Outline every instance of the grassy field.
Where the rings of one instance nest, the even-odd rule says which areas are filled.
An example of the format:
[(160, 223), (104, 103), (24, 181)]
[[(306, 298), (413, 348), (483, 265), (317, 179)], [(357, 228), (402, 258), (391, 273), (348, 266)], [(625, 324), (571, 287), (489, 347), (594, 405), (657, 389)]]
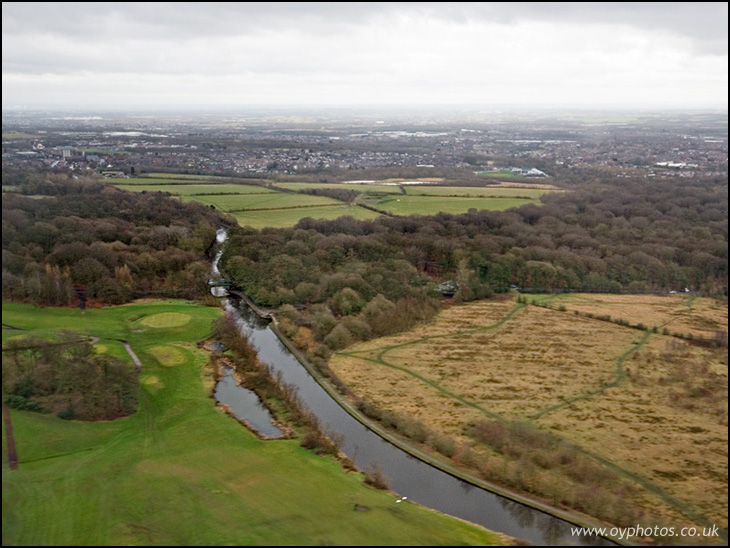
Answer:
[(183, 197), (185, 201), (193, 200), (201, 202), (207, 205), (213, 205), (217, 208), (228, 212), (265, 209), (270, 210), (318, 206), (337, 205), (343, 205), (339, 201), (325, 197), (275, 192), (274, 193), (262, 194), (220, 195), (199, 195), (192, 197)]
[(540, 204), (538, 199), (471, 197), (449, 197), (400, 195), (402, 196), (368, 197), (362, 201), (367, 204), (396, 215), (433, 215), (442, 212), (456, 214), (466, 213), (469, 209), (486, 210), (495, 210), (499, 211), (532, 203)]
[(510, 181), (517, 181), (522, 182), (529, 181), (529, 178), (523, 175), (514, 173), (510, 170), (499, 170), (497, 171), (485, 171), (477, 173), (477, 175), (488, 178), (493, 179), (503, 180)]
[(406, 187), (407, 195), (412, 196), (472, 197), (503, 198), (523, 198), (535, 200), (544, 194), (555, 191), (546, 189), (503, 187), (496, 186), (492, 187), (445, 187), (413, 185)]
[(182, 174), (174, 173), (145, 173), (145, 176), (156, 179), (166, 179), (187, 180), (214, 181), (225, 182), (230, 181), (231, 177), (224, 176), (208, 175)]
[(563, 307), (567, 310), (597, 316), (609, 316), (615, 320), (624, 320), (633, 324), (642, 324), (647, 327), (688, 335), (712, 338), (719, 332), (728, 333), (728, 310), (726, 305), (712, 299), (682, 294), (654, 295), (621, 295), (567, 294), (535, 297), (538, 301), (545, 302), (553, 307)]
[[(332, 220), (345, 215), (361, 220), (371, 219), (381, 216), (377, 213), (361, 207), (351, 207), (331, 198), (279, 192), (265, 187), (252, 185), (217, 183), (203, 183), (200, 179), (192, 177), (177, 180), (171, 177), (125, 179), (116, 187), (130, 191), (160, 191), (169, 192), (186, 201), (197, 201), (234, 214), (242, 226), (250, 226), (254, 228), (276, 227), (280, 228), (293, 226), (301, 219), (307, 217)], [(304, 188), (305, 183), (285, 183), (280, 186), (293, 189)], [(339, 185), (305, 185), (311, 187), (327, 187)], [(225, 182), (225, 178), (210, 178)], [(395, 187), (384, 186), (385, 190)]]
[(350, 216), (360, 220), (368, 220), (381, 216), (376, 212), (364, 208), (337, 203), (337, 205), (273, 210), (259, 210), (241, 211), (234, 213), (241, 226), (250, 226), (254, 228), (275, 227), (279, 228), (293, 226), (301, 219), (307, 217), (318, 219), (332, 220), (344, 216)]
[[(346, 207), (339, 201), (326, 197), (280, 192), (261, 186), (225, 183), (231, 179), (219, 177), (181, 176), (170, 174), (151, 174), (151, 176), (120, 180), (116, 185), (120, 189), (131, 191), (159, 191), (168, 192), (186, 201), (196, 201), (236, 215), (241, 225), (255, 228), (292, 226), (305, 217), (331, 220), (347, 214), (357, 219), (371, 219), (380, 215), (376, 212), (362, 208)], [(485, 187), (438, 187), (427, 185), (411, 185), (406, 187), (408, 195), (403, 195), (399, 187), (384, 184), (281, 183), (277, 186), (296, 191), (311, 188), (340, 189), (352, 189), (365, 193), (360, 199), (362, 203), (395, 215), (433, 215), (442, 212), (456, 214), (466, 213), (471, 209), (503, 210), (531, 203), (539, 204), (539, 197), (552, 189), (533, 188)], [(404, 182), (401, 178), (389, 182)]]
[[(544, 194), (553, 191), (550, 189), (531, 188), (528, 184), (526, 188), (493, 186), (485, 187), (460, 187), (436, 186), (429, 184), (422, 185), (404, 185), (407, 195), (412, 196), (470, 197), (517, 198), (537, 199)], [(350, 189), (365, 193), (380, 193), (402, 195), (401, 187), (394, 185), (372, 184), (300, 183), (278, 183), (277, 186), (297, 191), (312, 188), (341, 189)]]
[(292, 190), (299, 191), (309, 189), (347, 189), (365, 193), (369, 192), (393, 194), (403, 194), (397, 185), (371, 184), (354, 184), (320, 183), (277, 183), (276, 186)]
[(253, 185), (225, 184), (193, 184), (186, 182), (179, 184), (115, 184), (119, 188), (125, 190), (136, 192), (149, 191), (169, 192), (174, 195), (181, 196), (207, 195), (222, 194), (242, 194), (240, 195), (274, 193), (275, 191), (264, 187)]
[[(433, 323), (404, 334), (360, 343), (342, 351), (331, 359), (331, 368), (359, 396), (381, 408), (409, 415), (484, 455), (492, 469), (501, 469), (501, 457), (486, 450), (472, 438), (472, 426), (483, 420), (518, 421), (565, 439), (633, 485), (627, 501), (670, 523), (714, 523), (727, 530), (727, 350), (695, 347), (683, 340), (573, 314), (572, 309), (585, 306), (597, 315), (608, 309), (634, 323), (675, 322), (669, 325), (696, 325), (727, 326), (727, 303), (678, 295), (663, 297), (596, 295), (550, 297), (551, 305), (564, 304), (566, 311), (516, 304), (512, 301), (484, 301), (445, 309)], [(537, 468), (535, 474), (548, 484), (547, 470)]]
[(563, 436), (593, 453), (609, 459), (631, 472), (638, 474), (721, 527), (727, 529), (728, 505), (727, 462), (727, 350), (699, 348), (669, 337), (653, 336), (644, 348), (626, 361), (627, 379), (619, 386), (608, 390), (599, 397), (586, 399), (558, 409), (541, 417), (537, 422), (547, 428), (560, 431)]
[[(115, 179), (109, 180), (118, 186), (154, 186), (163, 185), (176, 186), (202, 184), (219, 184), (212, 180), (204, 177), (188, 178), (184, 178), (180, 175), (175, 177), (139, 177)], [(218, 179), (222, 182), (231, 182), (227, 178), (225, 179)]]
[(305, 545), (324, 544), (399, 545), (410, 544), (443, 545), (500, 543), (496, 535), (413, 504), (396, 504), (394, 495), (364, 487), (361, 474), (345, 473), (338, 463), (300, 448), (296, 440), (263, 442), (213, 406), (203, 372), (207, 357), (194, 343), (209, 334), (210, 322), (220, 311), (184, 302), (168, 301), (80, 311), (76, 309), (41, 309), (26, 305), (3, 304), (3, 323), (35, 333), (50, 334), (67, 328), (99, 338), (97, 351), (123, 355), (116, 338), (126, 338), (143, 361), (138, 413), (130, 417), (107, 423), (82, 423), (30, 412), (11, 411), (20, 469), (11, 472), (3, 460), (3, 545)]

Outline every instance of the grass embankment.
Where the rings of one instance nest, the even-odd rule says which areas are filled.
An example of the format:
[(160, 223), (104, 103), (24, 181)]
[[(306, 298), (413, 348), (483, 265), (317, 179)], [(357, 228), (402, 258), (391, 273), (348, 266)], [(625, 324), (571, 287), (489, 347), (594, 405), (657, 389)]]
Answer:
[[(727, 357), (725, 349), (700, 348), (674, 338), (564, 311), (530, 306), (516, 313), (512, 302), (486, 301), (444, 310), (431, 325), (397, 336), (373, 340), (350, 347), (333, 358), (332, 370), (359, 396), (385, 413), (364, 409), (407, 436), (472, 469), (477, 475), (613, 522), (631, 519), (669, 523), (715, 523), (727, 529)], [(694, 300), (693, 311), (713, 325), (727, 325), (727, 307), (720, 304)], [(634, 298), (636, 316), (648, 321), (657, 302)], [(687, 313), (687, 297), (673, 300), (674, 312), (682, 319)], [(592, 296), (594, 306), (608, 296)]]
[[(12, 417), (20, 467), (12, 473), (3, 459), (3, 545), (176, 545), (445, 544), (450, 545), (499, 543), (498, 537), (479, 528), (411, 504), (395, 504), (392, 494), (364, 487), (362, 474), (345, 473), (337, 462), (301, 448), (297, 440), (263, 442), (216, 409), (209, 397), (210, 379), (203, 374), (207, 356), (193, 344), (208, 335), (212, 321), (221, 311), (188, 303), (169, 301), (90, 310), (41, 309), (26, 305), (3, 304), (3, 323), (39, 335), (51, 336), (64, 329), (98, 337), (97, 351), (126, 355), (117, 339), (127, 339), (143, 362), (138, 413), (130, 417), (106, 423), (86, 423), (61, 420), (54, 416), (14, 411)], [(19, 336), (23, 331), (3, 330), (3, 338)]]

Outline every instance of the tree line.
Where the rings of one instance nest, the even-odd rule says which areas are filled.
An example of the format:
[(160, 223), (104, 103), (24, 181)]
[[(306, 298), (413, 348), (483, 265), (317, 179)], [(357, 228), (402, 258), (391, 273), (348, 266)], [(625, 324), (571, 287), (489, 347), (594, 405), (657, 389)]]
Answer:
[(122, 191), (93, 179), (73, 178), (67, 175), (49, 174), (45, 178), (31, 177), (21, 180), (14, 193), (3, 193), (3, 232), (2, 236), (3, 298), (30, 302), (41, 305), (63, 306), (75, 303), (80, 295), (103, 304), (119, 304), (137, 297), (153, 295), (184, 298), (196, 298), (206, 295), (210, 265), (205, 253), (215, 236), (220, 220), (215, 211), (198, 203), (185, 203), (160, 193), (135, 193)]
[(713, 296), (727, 296), (727, 185), (711, 181), (653, 182), (623, 180), (584, 185), (570, 192), (549, 194), (542, 198), (542, 205), (528, 205), (506, 211), (471, 211), (462, 215), (441, 214), (434, 216), (388, 217), (362, 222), (346, 216), (333, 221), (302, 219), (294, 228), (254, 230), (249, 228), (234, 229), (222, 263), (225, 272), (261, 306), (280, 307), (285, 325), (304, 347), (323, 357), (327, 353), (321, 344), (334, 351), (358, 340), (400, 331), (435, 314), (442, 296), (434, 290), (439, 282), (457, 281), (454, 301), (463, 302), (487, 297), (515, 286), (550, 291), (568, 290), (599, 292), (665, 292), (687, 288)]

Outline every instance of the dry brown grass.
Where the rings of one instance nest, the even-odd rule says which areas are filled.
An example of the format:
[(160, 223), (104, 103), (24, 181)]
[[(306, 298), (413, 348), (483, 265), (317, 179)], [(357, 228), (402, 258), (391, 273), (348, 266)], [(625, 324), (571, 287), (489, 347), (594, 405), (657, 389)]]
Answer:
[[(508, 313), (514, 303), (483, 301), (446, 309), (430, 324), (398, 336), (373, 340), (345, 349), (359, 354), (334, 356), (330, 366), (354, 393), (381, 408), (411, 415), (432, 429), (452, 436), (462, 443), (470, 443), (469, 427), (494, 412), (506, 420), (523, 420), (568, 400), (573, 403), (549, 411), (536, 420), (536, 425), (616, 464), (619, 468), (638, 475), (696, 513), (727, 529), (727, 349), (701, 348), (672, 337), (655, 334), (622, 364), (627, 376), (616, 386), (600, 391), (616, 378), (618, 358), (635, 346), (642, 336), (641, 331), (575, 314), (571, 311), (610, 316), (649, 326), (668, 324), (669, 330), (712, 338), (716, 327), (727, 329), (727, 305), (710, 299), (688, 299), (686, 295), (658, 296), (579, 295), (556, 298), (551, 305), (566, 305), (566, 312), (530, 306), (519, 312), (497, 329), (486, 329)], [(670, 524), (687, 523), (679, 510), (655, 494), (640, 489), (631, 500)], [(459, 397), (480, 407), (482, 411), (464, 404)], [(586, 399), (571, 399), (592, 393)]]
[(434, 388), (422, 383), (407, 373), (365, 360), (347, 356), (335, 356), (330, 365), (354, 393), (382, 409), (407, 414), (437, 430), (465, 441), (464, 430), (465, 425), (484, 418), (483, 414), (476, 409), (467, 406)]
[(354, 345), (347, 348), (347, 352), (361, 352), (377, 350), (389, 346), (401, 344), (425, 337), (434, 337), (447, 335), (489, 327), (501, 320), (515, 305), (514, 299), (510, 298), (500, 297), (484, 301), (474, 302), (459, 306), (453, 306), (449, 305), (440, 312), (433, 321), (425, 325), (421, 325), (410, 331), (392, 336), (379, 338)]
[(433, 339), (391, 350), (381, 357), (388, 362), (400, 365), (438, 384), (446, 389), (505, 417), (516, 419), (524, 419), (545, 408), (597, 389), (614, 379), (617, 358), (641, 337), (637, 331), (604, 322), (589, 320), (542, 308), (530, 307), (522, 311), (498, 330), (473, 333), (454, 337)]
[(661, 330), (665, 327), (672, 332), (708, 338), (713, 338), (719, 330), (727, 334), (728, 324), (728, 304), (707, 298), (700, 298), (683, 295), (649, 295), (577, 294), (558, 297), (552, 300), (551, 306), (564, 306), (567, 310), (600, 316), (608, 315), (613, 319), (625, 320), (634, 325), (641, 323), (650, 328), (655, 326)]
[(727, 529), (727, 472), (728, 468), (727, 391), (727, 353), (725, 349), (703, 349), (669, 337), (654, 335), (646, 347), (625, 362), (629, 374), (626, 382), (605, 392), (601, 397), (585, 400), (547, 415), (539, 420), (539, 424), (633, 472), (638, 473), (722, 527)]

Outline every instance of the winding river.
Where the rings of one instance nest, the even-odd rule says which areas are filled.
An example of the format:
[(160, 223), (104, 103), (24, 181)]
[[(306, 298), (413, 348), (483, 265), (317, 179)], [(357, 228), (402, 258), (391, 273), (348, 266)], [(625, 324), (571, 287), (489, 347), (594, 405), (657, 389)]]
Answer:
[[(238, 315), (240, 328), (257, 350), (261, 360), (281, 375), (285, 382), (297, 387), (300, 398), (317, 417), (326, 432), (336, 432), (341, 438), (340, 448), (359, 468), (366, 471), (376, 467), (385, 475), (392, 490), (408, 499), (441, 512), (479, 524), (489, 529), (539, 545), (613, 545), (610, 541), (599, 537), (573, 536), (570, 529), (576, 526), (545, 512), (508, 499), (454, 477), (412, 456), (379, 436), (350, 415), (328, 394), (281, 341), (269, 326), (269, 321), (260, 319), (241, 299), (231, 297), (225, 301), (225, 309)], [(225, 232), (219, 231), (219, 244), (225, 242)], [(221, 254), (220, 250), (214, 262), (214, 273)]]

